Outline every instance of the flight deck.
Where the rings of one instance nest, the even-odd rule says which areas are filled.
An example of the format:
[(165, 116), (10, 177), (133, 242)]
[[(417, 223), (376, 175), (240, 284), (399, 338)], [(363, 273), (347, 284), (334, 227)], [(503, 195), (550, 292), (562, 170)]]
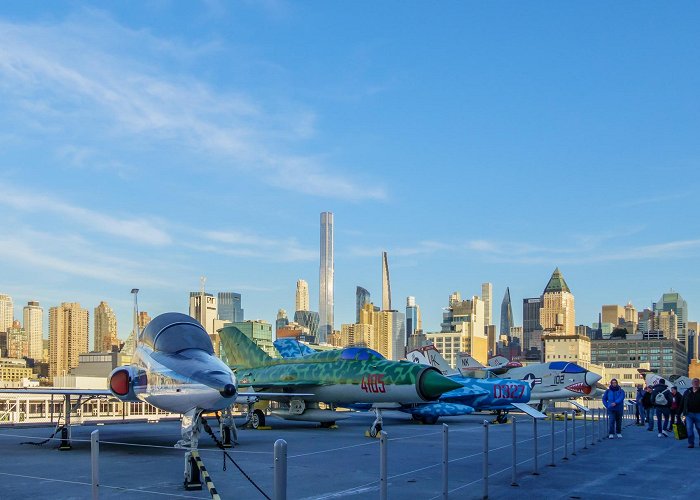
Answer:
[[(572, 420), (540, 421), (537, 426), (537, 475), (534, 475), (534, 427), (531, 417), (516, 415), (516, 486), (512, 486), (513, 424), (488, 425), (488, 498), (532, 497), (552, 499), (659, 498), (659, 484), (672, 485), (664, 488), (664, 498), (692, 498), (700, 489), (700, 478), (695, 472), (700, 461), (700, 448), (687, 449), (687, 442), (658, 436), (632, 424), (623, 429), (623, 439), (608, 440), (606, 435), (591, 433), (597, 423), (576, 420), (576, 443), (573, 447)], [(72, 427), (72, 451), (58, 451), (58, 440), (39, 446), (19, 443), (41, 441), (54, 430), (48, 427), (0, 427), (0, 447), (2, 451), (0, 499), (45, 498), (79, 499), (91, 497), (91, 432), (100, 430), (99, 498), (208, 498), (208, 490), (190, 491), (183, 490), (184, 451), (172, 447), (180, 435), (179, 422), (171, 422), (100, 425), (77, 425)], [(239, 444), (228, 453), (268, 496), (273, 496), (273, 443), (280, 438), (288, 443), (287, 499), (378, 498), (380, 493), (380, 441), (363, 436), (374, 416), (366, 413), (353, 413), (335, 429), (319, 428), (317, 424), (269, 418), (270, 430), (240, 429)], [(441, 419), (438, 425), (423, 425), (412, 422), (409, 416), (387, 412), (384, 421), (387, 434), (388, 494), (389, 498), (436, 499), (442, 496), (443, 422), (448, 424), (448, 490), (450, 498), (484, 498), (484, 420), (493, 418), (488, 415), (473, 415)], [(223, 455), (204, 432), (200, 441), (200, 454), (221, 498), (264, 498), (228, 460), (223, 472)]]

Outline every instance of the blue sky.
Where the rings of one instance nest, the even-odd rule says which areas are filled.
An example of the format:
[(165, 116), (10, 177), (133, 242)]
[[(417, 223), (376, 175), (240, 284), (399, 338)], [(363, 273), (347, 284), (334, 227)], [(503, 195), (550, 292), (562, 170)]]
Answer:
[(595, 322), (601, 304), (633, 302), (639, 310), (673, 287), (687, 299), (692, 320), (700, 304), (699, 256), (700, 78), (700, 6), (694, 2), (565, 2), (287, 2), (274, 0), (234, 2), (5, 2), (0, 5), (0, 222), (1, 293), (13, 295), (18, 317), (26, 300), (38, 299), (45, 308), (73, 300), (92, 310), (103, 299), (117, 310), (121, 338), (130, 331), (130, 288), (140, 287), (140, 306), (151, 314), (186, 309), (188, 292), (199, 288), (199, 276), (208, 276), (207, 291), (241, 291), (247, 318), (274, 319), (278, 307), (293, 310), (296, 279), (309, 281), (312, 304), (317, 304), (319, 212), (336, 213), (335, 326), (354, 320), (354, 286), (365, 286), (380, 303), (380, 251), (389, 251), (394, 305), (402, 308), (409, 294), (422, 306), (425, 330), (437, 330), (449, 293), (479, 294), (482, 281), (494, 283), (494, 316), (509, 285), (517, 323), (521, 320), (521, 298), (540, 295), (554, 267), (559, 266), (576, 298), (577, 324)]

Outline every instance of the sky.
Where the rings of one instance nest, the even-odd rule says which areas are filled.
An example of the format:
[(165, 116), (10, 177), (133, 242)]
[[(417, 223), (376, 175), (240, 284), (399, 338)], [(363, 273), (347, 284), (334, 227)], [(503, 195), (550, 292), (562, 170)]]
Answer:
[(296, 279), (309, 281), (312, 309), (318, 308), (319, 213), (335, 213), (335, 324), (354, 322), (355, 286), (364, 286), (381, 303), (381, 251), (388, 251), (394, 308), (402, 310), (409, 294), (421, 305), (425, 331), (436, 331), (451, 292), (480, 296), (482, 282), (493, 282), (495, 318), (507, 285), (510, 289), (516, 325), (521, 323), (523, 298), (539, 296), (558, 265), (576, 298), (576, 324), (596, 322), (601, 305), (632, 303), (641, 310), (673, 288), (688, 301), (690, 320), (700, 319), (700, 139), (700, 39), (698, 2), (422, 2), (220, 1), (186, 2), (158, 0), (91, 3), (20, 1), (0, 2), (0, 292), (13, 296), (17, 318), (28, 300), (39, 300), (44, 309), (75, 300), (91, 311), (104, 299), (116, 310), (121, 339), (131, 331), (131, 288), (139, 288), (139, 307), (153, 316), (168, 311), (187, 312), (189, 291), (198, 291), (205, 275), (207, 292), (242, 292), (246, 319), (274, 320), (279, 307), (293, 312)]

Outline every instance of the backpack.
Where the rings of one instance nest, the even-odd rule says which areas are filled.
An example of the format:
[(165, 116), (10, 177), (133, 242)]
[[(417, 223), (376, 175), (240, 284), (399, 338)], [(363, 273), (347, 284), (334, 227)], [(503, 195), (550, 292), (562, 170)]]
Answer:
[(663, 390), (663, 391), (658, 392), (655, 397), (654, 403), (658, 406), (667, 406), (669, 403), (669, 399), (667, 395), (666, 394), (667, 390)]

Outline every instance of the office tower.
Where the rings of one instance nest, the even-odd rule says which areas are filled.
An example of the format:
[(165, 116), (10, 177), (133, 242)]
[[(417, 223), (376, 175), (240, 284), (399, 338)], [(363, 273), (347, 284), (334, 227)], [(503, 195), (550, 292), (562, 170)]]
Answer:
[(371, 296), (369, 291), (362, 287), (358, 286), (356, 288), (356, 323), (360, 323), (360, 312), (366, 304), (371, 303)]
[(421, 329), (419, 325), (420, 310), (419, 306), (415, 303), (415, 297), (410, 296), (407, 297), (406, 314), (406, 333), (407, 337), (411, 336)]
[(288, 325), (289, 324), (289, 320), (285, 309), (279, 309), (277, 314), (276, 321), (276, 328), (275, 330), (276, 334), (279, 329)]
[(348, 346), (359, 346), (373, 348), (376, 344), (374, 337), (374, 326), (370, 324), (355, 323), (357, 324), (341, 324), (341, 339), (340, 343), (343, 347)]
[(23, 320), (24, 328), (27, 334), (28, 340), (28, 356), (36, 361), (41, 361), (43, 357), (43, 310), (37, 301), (29, 301), (27, 305), (23, 309)]
[(12, 298), (8, 295), (0, 294), (0, 332), (7, 332), (8, 329), (12, 327), (14, 316), (13, 302)]
[(89, 352), (89, 313), (87, 309), (82, 309), (79, 303), (63, 303), (59, 306), (51, 307), (49, 311), (49, 377), (52, 381), (57, 376), (66, 375), (70, 369), (77, 367), (79, 355)]
[(622, 306), (616, 305), (602, 305), (602, 323), (611, 323), (616, 326), (624, 323), (625, 319), (625, 310)]
[(152, 318), (148, 315), (148, 313), (144, 311), (140, 311), (138, 314), (137, 324), (138, 324), (139, 331), (143, 331), (143, 330), (150, 322)]
[(486, 326), (493, 324), (492, 309), (493, 290), (493, 286), (490, 282), (486, 282), (481, 284), (482, 295), (482, 299), (484, 303), (485, 310), (485, 314), (484, 321)]
[(445, 350), (438, 349), (453, 367), (458, 351), (467, 352), (480, 362), (485, 364), (488, 359), (488, 340), (484, 323), (484, 302), (478, 297), (473, 295), (472, 299), (461, 300), (461, 295), (456, 292), (449, 296), (449, 306), (444, 309), (440, 333), (426, 333), (427, 340), (434, 342), (436, 346), (442, 345)]
[(392, 309), (391, 304), (391, 289), (389, 272), (388, 263), (388, 257), (387, 252), (383, 252), (382, 255), (382, 310), (388, 311)]
[[(234, 322), (226, 327), (234, 327), (254, 342), (262, 350), (272, 357), (277, 357), (278, 355), (273, 343), (272, 336), (272, 325), (266, 321), (258, 320), (249, 320), (242, 322)], [(222, 342), (221, 356), (224, 361), (228, 361), (230, 364), (236, 361), (227, 357), (225, 342)]]
[(656, 316), (653, 310), (646, 307), (643, 311), (638, 312), (637, 319), (638, 317), (638, 331), (642, 333), (647, 333), (651, 331), (656, 329)]
[(114, 312), (106, 302), (102, 301), (94, 310), (94, 341), (93, 350), (96, 352), (111, 352), (113, 346), (118, 346), (117, 331), (117, 321)]
[(329, 212), (322, 212), (320, 216), (320, 252), (319, 287), (319, 316), (318, 339), (319, 343), (325, 343), (329, 334), (333, 331), (334, 317), (334, 302), (333, 298), (334, 274), (334, 238), (333, 234), (334, 230), (334, 220), (333, 213)]
[(310, 335), (312, 335), (318, 339), (318, 333), (320, 317), (318, 312), (312, 311), (296, 311), (294, 315), (294, 322), (308, 329)]
[(688, 309), (686, 302), (679, 293), (671, 292), (663, 294), (661, 298), (654, 306), (654, 311), (658, 319), (661, 312), (667, 312), (674, 311), (677, 323), (677, 337), (685, 346), (687, 352), (689, 348), (687, 336)]
[(574, 297), (558, 268), (556, 268), (551, 277), (542, 295), (542, 306), (540, 312), (540, 323), (544, 331), (548, 333), (555, 333), (571, 335), (575, 335), (575, 316)]
[(535, 297), (533, 298), (527, 298), (523, 299), (523, 348), (526, 352), (531, 347), (541, 348), (541, 346), (532, 344), (532, 337), (534, 332), (541, 332), (542, 328), (540, 322), (540, 311), (542, 302), (540, 297)]
[(218, 300), (218, 319), (223, 321), (236, 322), (244, 321), (244, 311), (242, 307), (241, 293), (225, 292), (219, 292), (217, 296)]
[(218, 312), (217, 299), (212, 294), (201, 292), (190, 292), (189, 309), (189, 315), (198, 321), (210, 335), (216, 335), (214, 321), (218, 319)]
[(679, 340), (678, 321), (674, 310), (669, 311), (660, 311), (657, 316), (658, 325), (658, 329), (662, 331), (664, 338)]
[(19, 321), (14, 320), (10, 328), (8, 328), (6, 333), (7, 343), (7, 357), (10, 358), (20, 359), (24, 357), (28, 356), (28, 340), (25, 329), (21, 325)]
[[(377, 351), (388, 359), (397, 360), (405, 358), (406, 340), (405, 315), (397, 311), (377, 311), (375, 307), (371, 304), (365, 304), (360, 313), (360, 325), (371, 325), (373, 328), (372, 344), (368, 346)], [(368, 330), (360, 330), (366, 332)]]
[(310, 310), (309, 303), (309, 295), (308, 284), (304, 279), (299, 279), (297, 282), (296, 288), (295, 311), (306, 311)]
[(507, 287), (501, 306), (501, 314), (500, 331), (500, 335), (509, 336), (511, 327), (514, 326), (513, 317), (509, 287)]

